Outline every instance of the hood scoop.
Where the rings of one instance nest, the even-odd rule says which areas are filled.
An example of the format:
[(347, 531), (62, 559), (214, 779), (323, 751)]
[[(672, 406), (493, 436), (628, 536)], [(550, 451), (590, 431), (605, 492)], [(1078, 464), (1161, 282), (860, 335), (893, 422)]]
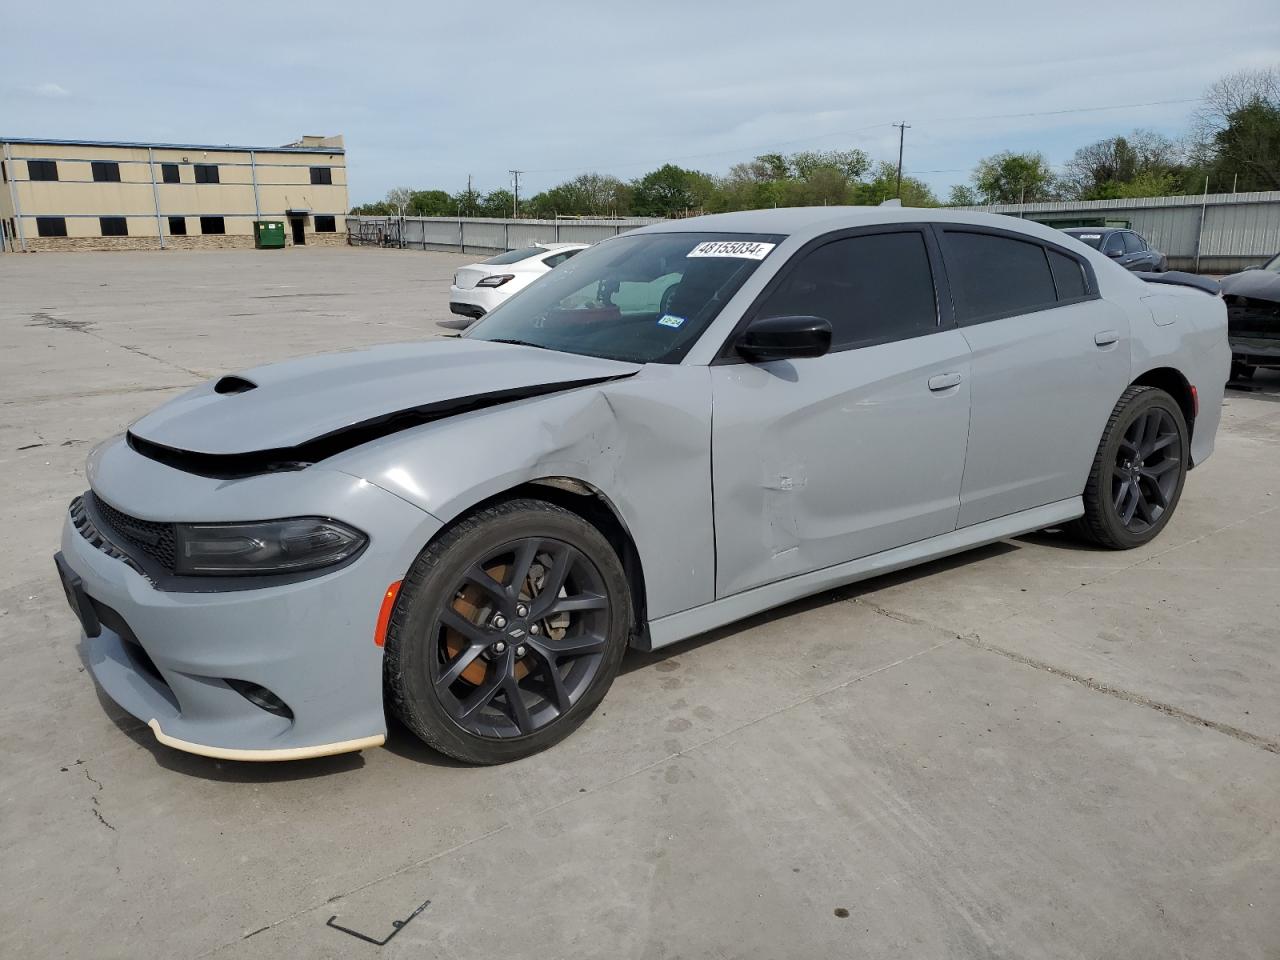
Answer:
[(241, 394), (256, 389), (257, 384), (243, 377), (236, 375), (228, 375), (221, 378), (214, 384), (213, 389), (215, 393), (226, 395), (231, 394)]

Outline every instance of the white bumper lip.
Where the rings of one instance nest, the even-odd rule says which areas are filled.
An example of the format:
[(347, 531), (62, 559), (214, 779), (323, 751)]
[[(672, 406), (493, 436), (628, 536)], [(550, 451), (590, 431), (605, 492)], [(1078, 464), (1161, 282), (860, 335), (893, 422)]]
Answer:
[(261, 762), (289, 761), (315, 758), (374, 748), (384, 745), (386, 737), (383, 733), (361, 738), (303, 747), (264, 749), (241, 749), (211, 746), (195, 743), (165, 734), (156, 718), (151, 718), (147, 724), (159, 743), (178, 750), (210, 758), (236, 761)]

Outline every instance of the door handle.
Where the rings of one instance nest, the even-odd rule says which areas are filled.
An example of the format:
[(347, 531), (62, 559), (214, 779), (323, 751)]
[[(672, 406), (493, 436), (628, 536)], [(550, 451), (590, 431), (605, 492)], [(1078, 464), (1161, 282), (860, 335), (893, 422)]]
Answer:
[(1112, 345), (1118, 341), (1119, 337), (1119, 333), (1114, 330), (1104, 330), (1095, 334), (1094, 339), (1095, 344), (1100, 347)]
[(936, 375), (928, 379), (928, 389), (935, 392), (942, 391), (960, 384), (963, 378), (961, 373), (957, 372)]

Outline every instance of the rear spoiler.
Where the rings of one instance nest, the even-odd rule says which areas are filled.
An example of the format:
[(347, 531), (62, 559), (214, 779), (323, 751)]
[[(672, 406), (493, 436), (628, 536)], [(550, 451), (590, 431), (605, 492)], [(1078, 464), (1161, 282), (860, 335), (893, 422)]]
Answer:
[(1149, 283), (1159, 283), (1190, 287), (1214, 296), (1221, 295), (1221, 285), (1217, 280), (1189, 273), (1177, 271), (1166, 271), (1161, 273), (1149, 272), (1139, 272), (1134, 275)]

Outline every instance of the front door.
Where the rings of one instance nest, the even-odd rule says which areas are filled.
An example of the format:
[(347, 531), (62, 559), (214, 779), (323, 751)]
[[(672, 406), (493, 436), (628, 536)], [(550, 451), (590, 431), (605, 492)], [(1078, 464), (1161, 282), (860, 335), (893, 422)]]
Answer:
[(305, 218), (301, 217), (291, 217), (290, 220), (292, 232), (292, 237), (294, 245), (305, 245)]
[(712, 455), (718, 598), (955, 530), (969, 419), (969, 349), (962, 334), (952, 326), (949, 307), (940, 311), (932, 276), (938, 263), (933, 236), (917, 226), (845, 232), (798, 254), (771, 285), (751, 316), (819, 315), (833, 324), (833, 350), (823, 357), (762, 363), (726, 362), (712, 366), (713, 414)]
[(957, 321), (972, 351), (972, 411), (959, 517), (960, 528), (1057, 501), (1081, 496), (1106, 422), (1130, 378), (1129, 323), (1122, 309), (1098, 297), (1091, 273), (1076, 255), (1061, 248), (981, 228), (957, 225), (939, 230)]

